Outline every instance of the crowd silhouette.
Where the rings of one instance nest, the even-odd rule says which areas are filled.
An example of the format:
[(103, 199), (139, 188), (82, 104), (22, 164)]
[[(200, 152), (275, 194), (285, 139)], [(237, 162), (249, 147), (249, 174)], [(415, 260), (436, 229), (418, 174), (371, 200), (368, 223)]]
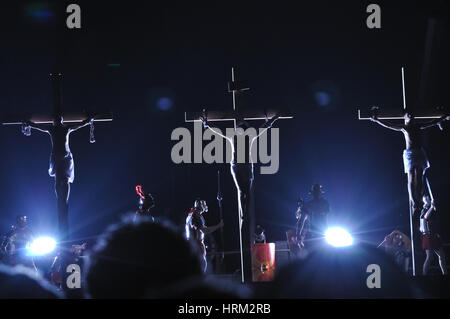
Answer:
[[(238, 280), (221, 278), (204, 272), (202, 265), (202, 253), (199, 248), (185, 237), (181, 231), (168, 221), (161, 220), (155, 221), (147, 217), (130, 215), (125, 217), (118, 223), (110, 226), (97, 238), (96, 243), (86, 250), (82, 270), (81, 288), (75, 293), (69, 289), (64, 289), (64, 281), (59, 289), (37, 271), (19, 265), (14, 267), (0, 265), (0, 298), (55, 298), (124, 299), (195, 299), (199, 298), (220, 299), (280, 298), (284, 299), (301, 298), (418, 298), (427, 296), (409, 280), (408, 276), (392, 259), (385, 251), (369, 244), (358, 244), (348, 247), (337, 248), (326, 244), (320, 245), (305, 258), (298, 258), (286, 265), (278, 268), (274, 281), (266, 283), (250, 283), (243, 285)], [(367, 283), (370, 273), (367, 266), (377, 264), (381, 271), (379, 287), (370, 288)]]

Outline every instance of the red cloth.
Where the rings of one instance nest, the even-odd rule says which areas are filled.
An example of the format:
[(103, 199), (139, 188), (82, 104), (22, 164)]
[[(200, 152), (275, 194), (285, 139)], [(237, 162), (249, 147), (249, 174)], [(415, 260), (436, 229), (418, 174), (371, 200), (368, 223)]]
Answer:
[(440, 247), (441, 249), (442, 244), (441, 240), (439, 236), (434, 234), (424, 234), (422, 237), (422, 249), (425, 250), (438, 250)]

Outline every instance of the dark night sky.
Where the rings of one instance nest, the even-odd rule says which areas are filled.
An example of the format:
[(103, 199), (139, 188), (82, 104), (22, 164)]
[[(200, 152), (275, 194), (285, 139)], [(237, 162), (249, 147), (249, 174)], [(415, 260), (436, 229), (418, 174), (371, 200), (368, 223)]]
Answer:
[[(184, 123), (184, 112), (212, 108), (231, 109), (231, 97), (225, 88), (233, 65), (240, 69), (250, 84), (249, 98), (253, 106), (291, 108), (296, 119), (276, 122), (280, 132), (280, 171), (275, 175), (256, 175), (255, 188), (257, 220), (266, 230), (269, 241), (284, 239), (284, 231), (295, 223), (294, 213), (298, 196), (306, 198), (311, 183), (320, 182), (324, 187), (331, 206), (331, 219), (376, 243), (396, 227), (408, 233), (408, 205), (405, 175), (401, 156), (405, 144), (402, 135), (356, 119), (358, 106), (402, 107), (400, 66), (406, 66), (408, 104), (423, 107), (416, 102), (424, 56), (427, 23), (430, 16), (438, 19), (432, 50), (425, 104), (448, 106), (449, 43), (448, 12), (443, 1), (377, 1), (382, 10), (382, 30), (371, 30), (366, 27), (366, 6), (374, 1), (319, 1), (307, 2), (228, 2), (201, 4), (168, 1), (122, 2), (77, 1), (82, 10), (82, 30), (70, 30), (65, 27), (65, 6), (71, 2), (32, 1), (9, 6), (2, 2), (0, 24), (0, 102), (2, 114), (27, 111), (39, 114), (51, 112), (51, 94), (48, 73), (58, 68), (64, 75), (63, 89), (65, 110), (110, 109), (114, 111), (114, 122), (96, 124), (96, 144), (89, 144), (88, 128), (71, 135), (71, 147), (75, 160), (75, 175), (70, 204), (70, 222), (77, 238), (95, 236), (123, 214), (136, 208), (135, 184), (141, 184), (157, 198), (155, 215), (169, 218), (179, 225), (183, 224), (186, 211), (199, 195), (209, 202), (208, 223), (216, 223), (218, 219), (216, 196), (216, 171), (221, 169), (223, 177), (226, 249), (234, 249), (238, 247), (237, 232), (236, 193), (227, 164), (172, 164), (170, 132), (180, 125), (192, 129), (192, 125)], [(52, 181), (47, 174), (50, 144), (47, 136), (34, 131), (30, 138), (22, 135), (19, 127), (2, 127), (0, 131), (1, 162), (0, 169), (0, 225), (3, 232), (19, 213), (28, 214), (35, 232), (51, 233), (56, 231), (56, 206)], [(430, 178), (444, 225), (450, 225), (449, 162), (449, 125), (445, 130), (431, 129), (425, 134), (425, 144), (431, 163)], [(174, 104), (166, 111), (157, 108), (157, 100), (168, 96)], [(315, 97), (316, 92), (325, 92), (325, 106)]]

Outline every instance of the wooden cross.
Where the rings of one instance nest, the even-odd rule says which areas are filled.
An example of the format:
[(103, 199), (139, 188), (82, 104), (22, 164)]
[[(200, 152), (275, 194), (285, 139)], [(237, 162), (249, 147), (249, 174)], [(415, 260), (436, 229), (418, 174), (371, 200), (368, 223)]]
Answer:
[[(404, 120), (404, 115), (407, 110), (406, 98), (405, 75), (404, 66), (401, 70), (402, 80), (403, 109), (384, 110), (377, 107), (373, 107), (368, 110), (362, 110), (358, 109), (358, 120), (370, 120), (374, 115), (381, 120)], [(410, 214), (410, 230), (411, 240), (412, 262), (412, 270), (413, 276), (416, 276), (416, 271), (417, 267), (416, 260), (416, 255), (418, 247), (418, 242), (414, 238), (414, 229), (417, 228), (417, 222), (413, 218), (413, 206), (410, 198), (409, 202)], [(437, 108), (435, 109), (430, 109), (419, 115), (415, 113), (413, 116), (415, 120), (437, 119), (447, 115), (443, 108)], [(426, 184), (431, 197), (432, 195), (430, 184), (426, 177)], [(439, 124), (439, 127), (442, 131), (442, 128)]]
[[(376, 107), (372, 107), (372, 109), (363, 109), (365, 110), (358, 109), (358, 120), (371, 120), (372, 115), (377, 115), (377, 118), (381, 120), (404, 120), (404, 114), (407, 109), (406, 100), (406, 93), (405, 82), (404, 69), (402, 66), (402, 85), (403, 105), (402, 109), (398, 108), (394, 109), (379, 109)], [(433, 109), (429, 109), (419, 115), (414, 113), (414, 119), (419, 120), (436, 119), (446, 115), (446, 114), (442, 108), (437, 108)]]
[[(61, 73), (50, 74), (52, 86), (53, 104), (53, 111), (51, 116), (27, 114), (9, 116), (3, 116), (2, 125), (23, 125), (24, 122), (31, 121), (35, 124), (53, 124), (54, 120), (63, 115), (64, 120), (63, 123), (79, 123), (88, 119), (89, 115), (85, 113), (70, 113), (68, 114), (63, 112), (62, 95), (61, 81), (62, 77)], [(68, 233), (68, 206), (66, 201), (58, 198), (58, 215), (59, 221), (58, 226), (61, 239), (63, 238), (67, 239)], [(101, 122), (112, 121), (113, 119), (110, 112), (104, 112), (95, 114), (94, 121), (97, 122)], [(96, 142), (93, 138), (93, 125), (91, 121), (91, 143)]]
[[(79, 123), (89, 118), (87, 112), (73, 112), (67, 113), (63, 112), (62, 93), (62, 73), (52, 73), (50, 76), (52, 87), (53, 106), (52, 116), (35, 114), (8, 114), (2, 116), (2, 125), (21, 125), (28, 120), (38, 124), (53, 124), (53, 120), (56, 116), (61, 115), (64, 117), (64, 123)], [(102, 112), (96, 112), (94, 122), (108, 122), (113, 120), (111, 112), (107, 111)]]
[[(228, 83), (228, 92), (232, 93), (233, 99), (233, 111), (207, 111), (207, 120), (211, 122), (220, 121), (233, 121), (235, 130), (237, 122), (243, 120), (247, 121), (256, 120), (265, 120), (278, 114), (280, 119), (291, 119), (294, 117), (286, 110), (275, 110), (271, 109), (255, 110), (249, 110), (245, 108), (244, 92), (250, 89), (248, 86), (246, 81), (239, 78), (236, 68), (232, 68), (232, 81)], [(203, 111), (201, 112), (185, 112), (185, 122), (191, 122), (202, 121), (201, 119), (204, 115)]]
[[(228, 83), (228, 92), (231, 92), (233, 97), (233, 111), (207, 111), (185, 113), (185, 122), (196, 122), (201, 121), (206, 116), (208, 122), (229, 121), (233, 121), (235, 131), (239, 121), (267, 120), (277, 115), (281, 119), (290, 119), (294, 117), (286, 110), (252, 110), (246, 109), (245, 96), (245, 92), (249, 90), (249, 86), (239, 75), (236, 68), (232, 68), (232, 81)], [(241, 267), (241, 280), (244, 284), (246, 277), (251, 278), (252, 267), (250, 253), (250, 246), (254, 220), (254, 210), (252, 209), (248, 212), (243, 209), (239, 195), (239, 187), (237, 184), (238, 194), (239, 233), (240, 245)], [(248, 217), (245, 223), (240, 215)]]

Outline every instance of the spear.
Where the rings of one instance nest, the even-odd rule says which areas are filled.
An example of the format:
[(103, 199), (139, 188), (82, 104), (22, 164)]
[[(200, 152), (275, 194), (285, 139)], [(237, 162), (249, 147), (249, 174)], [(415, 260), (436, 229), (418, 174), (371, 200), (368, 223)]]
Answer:
[[(220, 170), (218, 170), (218, 189), (217, 198), (219, 209), (220, 219), (222, 222), (223, 218), (222, 199), (221, 187), (220, 178)], [(220, 228), (221, 240), (222, 252), (221, 257), (223, 261), (224, 258), (224, 240), (223, 227)]]

